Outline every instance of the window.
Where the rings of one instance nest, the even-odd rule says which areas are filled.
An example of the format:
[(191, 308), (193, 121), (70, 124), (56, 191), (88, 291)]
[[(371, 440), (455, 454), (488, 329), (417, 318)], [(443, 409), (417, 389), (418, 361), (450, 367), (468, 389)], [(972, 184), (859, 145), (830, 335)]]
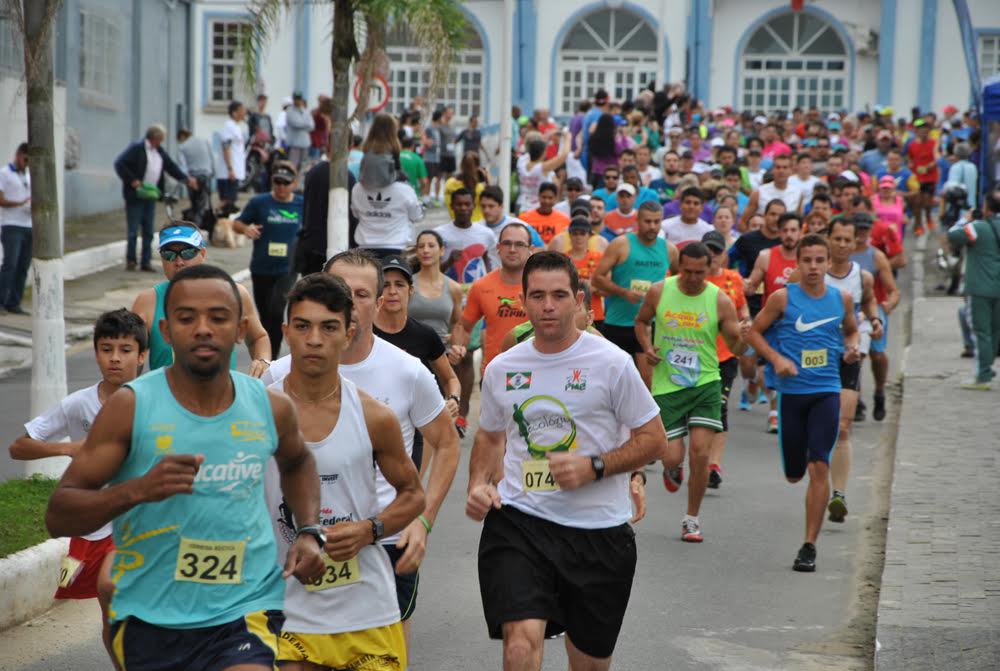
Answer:
[(18, 29), (13, 19), (8, 15), (0, 13), (0, 70), (8, 70), (18, 75), (23, 71), (23, 53), (21, 49), (21, 41)]
[(979, 38), (979, 53), (980, 73), (982, 81), (995, 75), (1000, 74), (1000, 34), (984, 35)]
[(433, 97), (435, 106), (448, 106), (453, 108), (456, 118), (463, 121), (474, 115), (483, 116), (484, 92), (485, 54), (480, 36), (475, 28), (469, 24), (465, 47), (457, 51), (447, 82), (437, 94), (431, 97), (428, 91), (431, 79), (429, 61), (423, 49), (413, 46), (413, 42), (405, 28), (398, 26), (391, 30), (386, 41), (386, 52), (390, 63), (388, 81), (390, 91), (390, 101), (385, 111), (398, 115), (407, 109), (411, 101), (418, 96), (426, 98)]
[(119, 28), (114, 20), (100, 15), (87, 12), (80, 12), (80, 49), (79, 86), (84, 92), (113, 101), (117, 96), (120, 71), (120, 56), (122, 47)]
[(598, 89), (606, 89), (613, 100), (630, 100), (655, 77), (657, 62), (657, 37), (652, 27), (638, 15), (624, 9), (606, 9), (591, 13), (575, 24), (567, 34), (560, 48), (557, 77), (556, 114), (572, 114), (580, 101), (592, 99)]
[(249, 102), (254, 96), (252, 88), (248, 86), (244, 78), (242, 41), (249, 34), (250, 24), (237, 20), (211, 20), (209, 27), (208, 89), (209, 96), (206, 102), (208, 106), (223, 108), (234, 100)]
[(846, 46), (830, 24), (814, 15), (800, 12), (788, 12), (772, 19), (758, 28), (749, 39), (743, 54), (742, 63), (740, 104), (743, 109), (762, 112), (814, 106), (824, 111), (839, 110), (848, 106), (849, 62)]

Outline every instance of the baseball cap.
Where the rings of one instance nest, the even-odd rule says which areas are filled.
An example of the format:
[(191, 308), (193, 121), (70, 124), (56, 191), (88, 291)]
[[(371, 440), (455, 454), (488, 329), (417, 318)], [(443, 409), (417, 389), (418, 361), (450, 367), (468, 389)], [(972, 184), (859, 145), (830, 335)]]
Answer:
[(724, 236), (719, 232), (714, 230), (705, 233), (701, 241), (703, 243), (708, 247), (715, 252), (720, 252), (726, 250), (726, 242)]
[(382, 264), (383, 275), (387, 270), (396, 270), (402, 273), (410, 284), (412, 284), (412, 271), (408, 264), (398, 255), (392, 255), (384, 258)]
[(616, 189), (616, 193), (625, 192), (629, 193), (631, 195), (636, 195), (636, 191), (634, 187), (630, 184), (626, 182), (622, 182)]
[(571, 217), (581, 213), (585, 216), (589, 216), (591, 212), (591, 206), (590, 204), (591, 200), (589, 196), (582, 196), (573, 200), (570, 204)]
[(606, 103), (609, 98), (609, 94), (604, 89), (599, 89), (595, 94), (594, 100), (596, 104), (600, 105)]
[(768, 122), (766, 117), (760, 115), (755, 117), (754, 116), (753, 122), (756, 124), (767, 125)]
[(281, 107), (284, 108), (293, 104), (294, 100), (290, 97), (284, 97), (281, 102)]
[(287, 162), (279, 162), (272, 167), (271, 176), (272, 180), (276, 180), (281, 179), (286, 180), (290, 183), (296, 178), (297, 174), (293, 165)]
[(668, 131), (668, 134), (673, 135), (679, 135), (683, 133), (683, 129), (679, 126), (676, 125), (671, 127)]
[(569, 232), (578, 231), (585, 231), (589, 233), (592, 232), (592, 227), (589, 218), (584, 216), (574, 216), (571, 221), (568, 228)]
[(831, 130), (841, 130), (841, 125), (839, 120), (831, 120), (827, 122), (827, 128)]
[(199, 248), (204, 247), (204, 240), (199, 230), (192, 225), (183, 224), (185, 225), (172, 226), (160, 232), (159, 239), (159, 248), (162, 248), (171, 243), (181, 243), (192, 247)]
[(627, 120), (621, 115), (614, 115), (614, 121), (617, 126), (623, 126), (628, 124)]
[(879, 180), (877, 185), (881, 188), (894, 188), (896, 185), (895, 179), (890, 175), (883, 175)]
[(826, 117), (828, 121), (837, 121), (839, 122), (841, 118), (839, 114), (835, 112), (830, 112)]
[(293, 92), (292, 97), (293, 100), (298, 99), (303, 99), (305, 98), (301, 91), (297, 91)]
[(859, 212), (854, 214), (853, 219), (856, 228), (863, 229), (868, 228), (872, 228), (874, 222), (871, 215), (865, 212)]
[(926, 125), (926, 120), (922, 118), (919, 118), (913, 122), (913, 125), (916, 129), (916, 127), (920, 127)]
[(951, 116), (958, 112), (958, 108), (953, 105), (948, 104), (943, 108), (943, 112), (945, 116)]
[(892, 140), (892, 133), (887, 130), (882, 130), (877, 133), (876, 138), (880, 140), (883, 139), (887, 139)]
[(858, 175), (854, 171), (850, 170), (845, 170), (839, 175), (843, 178), (851, 182), (860, 183), (861, 181)]

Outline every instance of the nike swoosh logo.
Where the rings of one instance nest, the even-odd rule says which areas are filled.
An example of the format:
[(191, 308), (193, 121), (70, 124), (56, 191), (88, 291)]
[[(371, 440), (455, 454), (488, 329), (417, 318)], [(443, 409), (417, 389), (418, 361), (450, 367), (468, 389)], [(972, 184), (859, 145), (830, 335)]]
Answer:
[(832, 321), (836, 321), (839, 317), (833, 317), (815, 321), (813, 322), (803, 322), (801, 314), (795, 322), (795, 329), (799, 332), (807, 332)]

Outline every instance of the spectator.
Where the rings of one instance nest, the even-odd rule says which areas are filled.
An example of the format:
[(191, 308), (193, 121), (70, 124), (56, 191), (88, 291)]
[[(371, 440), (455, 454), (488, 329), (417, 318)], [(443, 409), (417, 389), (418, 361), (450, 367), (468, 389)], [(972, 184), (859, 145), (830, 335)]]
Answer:
[(427, 168), (423, 158), (414, 151), (415, 140), (413, 136), (402, 132), (399, 134), (401, 147), (400, 156), (400, 166), (411, 186), (418, 195), (426, 196), (429, 185)]
[(234, 211), (240, 185), (246, 177), (246, 165), (245, 154), (246, 138), (240, 124), (246, 116), (245, 106), (239, 101), (234, 100), (229, 103), (228, 110), (229, 117), (218, 134), (220, 148), (215, 157), (215, 173), (217, 177), (217, 187), (220, 199), (220, 210), (225, 216)]
[(286, 119), (287, 129), (285, 137), (288, 148), (288, 159), (298, 172), (302, 169), (304, 160), (307, 158), (311, 144), (310, 133), (314, 130), (315, 124), (312, 116), (308, 110), (306, 100), (300, 92), (294, 92), (292, 98), (292, 105), (286, 108)]
[(274, 143), (274, 130), (272, 120), (270, 116), (266, 111), (268, 100), (268, 96), (260, 93), (257, 97), (257, 106), (256, 110), (248, 115), (248, 131), (250, 139), (257, 139), (259, 134), (259, 138), (269, 146)]
[(318, 105), (311, 112), (313, 123), (313, 128), (310, 133), (309, 158), (318, 158), (326, 152), (329, 145), (330, 137), (332, 106), (332, 101), (328, 95), (320, 94), (317, 99)]
[(526, 152), (519, 157), (516, 164), (518, 177), (519, 189), (517, 209), (522, 212), (538, 207), (540, 185), (548, 180), (549, 174), (562, 164), (568, 155), (571, 139), (566, 131), (559, 153), (554, 158), (545, 159), (545, 142), (538, 133), (531, 133), (525, 138)]
[(193, 223), (199, 228), (208, 231), (210, 240), (214, 229), (215, 219), (211, 204), (212, 178), (214, 174), (212, 145), (207, 139), (194, 137), (189, 129), (183, 128), (177, 132), (178, 150), (178, 167), (197, 181), (197, 187), (188, 189), (191, 206), (182, 215), (184, 220)]
[(351, 148), (348, 155), (348, 169), (355, 178), (358, 178), (362, 160), (364, 153), (361, 148), (363, 139), (360, 135), (352, 134), (351, 139)]
[(967, 195), (967, 206), (970, 210), (975, 208), (978, 191), (978, 169), (969, 159), (971, 151), (969, 144), (960, 141), (954, 148), (954, 153), (957, 160), (950, 168), (948, 172), (947, 181), (962, 184), (966, 187)]
[(288, 127), (287, 120), (287, 111), (293, 104), (293, 99), (290, 97), (285, 97), (282, 101), (282, 109), (274, 123), (274, 132), (275, 146), (287, 149), (287, 142), (286, 140)]
[(0, 239), (2, 243), (3, 257), (0, 267), (0, 314), (10, 313), (23, 315), (28, 313), (21, 306), (28, 268), (31, 262), (32, 246), (31, 184), (27, 143), (22, 143), (16, 150), (13, 162), (0, 169)]
[[(328, 211), (330, 196), (330, 168), (329, 161), (323, 160), (314, 165), (305, 176), (303, 192), (303, 221), (295, 248), (294, 263), (294, 272), (304, 275), (322, 271), (327, 258), (328, 238)], [(349, 201), (348, 216), (349, 220), (348, 243), (349, 247), (357, 247), (354, 237), (358, 222)], [(348, 192), (350, 200), (357, 180), (348, 171)]]
[(482, 136), (478, 123), (478, 115), (473, 115), (469, 117), (468, 126), (457, 135), (455, 143), (462, 142), (463, 146), (463, 156), (470, 152), (474, 153), (478, 156), (481, 148)]

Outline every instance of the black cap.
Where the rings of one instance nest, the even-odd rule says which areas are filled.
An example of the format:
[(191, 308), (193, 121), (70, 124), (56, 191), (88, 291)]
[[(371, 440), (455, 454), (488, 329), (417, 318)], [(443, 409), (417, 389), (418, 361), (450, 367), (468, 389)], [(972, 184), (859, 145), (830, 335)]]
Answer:
[(409, 283), (413, 284), (412, 275), (412, 271), (409, 265), (398, 255), (392, 255), (384, 258), (382, 264), (383, 274), (390, 270), (396, 270), (403, 273)]
[(865, 212), (858, 212), (853, 215), (853, 220), (856, 228), (861, 229), (872, 228), (874, 223), (871, 215)]
[(583, 190), (584, 186), (582, 180), (576, 177), (571, 177), (566, 180), (565, 185), (566, 189), (574, 188), (578, 190)]
[(590, 198), (579, 197), (570, 202), (570, 212), (571, 216), (575, 216), (578, 214), (582, 214), (589, 217), (591, 210)]
[(592, 231), (592, 226), (588, 217), (581, 216), (576, 216), (572, 218), (568, 229), (571, 233), (575, 230), (580, 230), (587, 231), (588, 233)]
[(686, 159), (693, 159), (694, 155), (692, 151), (688, 150), (684, 150), (681, 155), (681, 158)]
[(714, 230), (705, 233), (701, 241), (704, 244), (712, 250), (716, 252), (720, 252), (726, 250), (726, 241), (724, 236), (719, 232)]
[(304, 99), (304, 95), (300, 91), (297, 91), (293, 92), (292, 97), (294, 99)]
[(291, 182), (295, 180), (297, 174), (292, 164), (287, 162), (279, 162), (272, 167), (271, 174), (272, 180), (283, 179)]

